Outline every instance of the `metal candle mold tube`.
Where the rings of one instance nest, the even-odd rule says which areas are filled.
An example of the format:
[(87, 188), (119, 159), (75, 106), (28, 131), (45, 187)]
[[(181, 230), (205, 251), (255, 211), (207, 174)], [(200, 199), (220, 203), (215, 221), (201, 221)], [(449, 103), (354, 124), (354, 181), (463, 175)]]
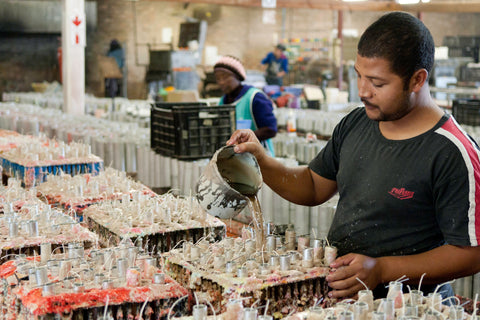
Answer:
[(372, 314), (372, 320), (386, 320), (386, 314), (383, 312), (377, 311), (373, 311)]
[(126, 276), (127, 286), (134, 287), (138, 286), (140, 283), (140, 268), (136, 267), (129, 267), (126, 272)]
[(261, 263), (263, 264), (260, 264), (259, 268), (261, 276), (262, 275), (266, 275), (270, 273), (270, 271), (269, 264), (265, 263)]
[[(318, 306), (313, 306), (309, 308), (309, 310), (310, 316), (315, 315), (313, 316), (321, 316), (323, 313), (324, 309), (322, 307)], [(317, 319), (316, 317), (314, 318)]]
[(192, 311), (193, 319), (196, 320), (206, 320), (207, 318), (207, 306), (203, 304), (196, 304), (195, 306), (194, 304)]
[(255, 320), (257, 319), (258, 311), (257, 309), (253, 308), (244, 308), (244, 320)]
[(412, 305), (422, 305), (423, 303), (424, 295), (423, 297), (423, 292), (418, 290), (411, 290), (410, 295), (410, 301)]
[(222, 256), (214, 256), (213, 262), (214, 268), (218, 270), (218, 269), (222, 268), (225, 263), (225, 258)]
[(265, 222), (265, 231), (267, 235), (274, 235), (275, 229), (275, 224), (272, 222)]
[(200, 251), (201, 251), (199, 247), (194, 245), (190, 247), (190, 258), (192, 261), (196, 260), (200, 258)]
[(29, 271), (29, 283), (31, 286), (35, 286), (37, 285), (36, 274), (36, 269), (34, 268), (30, 268)]
[[(455, 319), (459, 320), (463, 319), (464, 313), (464, 308), (461, 306), (450, 306), (449, 315), (449, 319)], [(418, 311), (417, 314), (412, 314), (412, 316), (418, 316)], [(405, 315), (407, 315), (406, 313)]]
[(313, 248), (306, 248), (303, 250), (303, 254), (302, 265), (304, 267), (309, 268), (313, 267)]
[(241, 267), (237, 268), (237, 277), (239, 278), (243, 278), (248, 277), (248, 269), (245, 267)]
[(322, 239), (315, 239), (313, 240), (314, 256), (314, 260), (322, 260), (324, 256), (324, 240)]
[(354, 320), (354, 313), (350, 311), (343, 311), (339, 313), (338, 319), (341, 320)]
[(103, 252), (97, 252), (93, 258), (93, 259), (95, 262), (96, 267), (98, 268), (102, 267), (105, 262), (105, 256)]
[(291, 251), (288, 253), (290, 256), (290, 260), (291, 264), (295, 264), (299, 259), (300, 253), (299, 255), (298, 251)]
[(42, 286), (48, 282), (48, 269), (45, 267), (41, 267), (36, 269), (36, 281), (38, 286)]
[(256, 248), (256, 245), (255, 240), (251, 239), (249, 239), (245, 241), (245, 252), (247, 255), (251, 255), (255, 252)]
[(51, 243), (42, 243), (41, 246), (41, 261), (42, 263), (46, 263), (50, 258), (52, 250), (52, 248)]
[(422, 319), (427, 320), (437, 320), (442, 319), (441, 314), (439, 311), (435, 310), (428, 308), (425, 313), (422, 318)]
[(393, 320), (395, 316), (395, 308), (393, 299), (385, 298), (381, 300), (379, 308), (381, 310), (385, 313), (386, 319), (387, 320)]
[(62, 279), (66, 277), (72, 268), (72, 260), (70, 259), (62, 259), (61, 261), (60, 259), (59, 272), (59, 278)]
[(157, 266), (157, 262), (156, 258), (150, 257), (149, 257), (144, 260), (144, 274), (145, 278), (150, 279), (152, 278), (154, 273), (155, 273)]
[(185, 242), (182, 244), (183, 254), (185, 255), (189, 255), (191, 252), (192, 243), (190, 242)]
[(282, 249), (283, 244), (282, 241), (282, 237), (277, 235), (276, 237), (275, 235), (276, 250), (278, 251), (281, 247)]
[(256, 260), (254, 258), (250, 258), (246, 260), (245, 265), (249, 271), (250, 270), (256, 269), (255, 268), (257, 264)]
[(80, 293), (84, 292), (85, 288), (84, 284), (81, 282), (75, 282), (73, 285), (73, 289), (74, 293)]
[(117, 266), (118, 274), (120, 278), (124, 279), (126, 276), (128, 265), (128, 260), (125, 258), (121, 258), (117, 259)]
[(111, 279), (105, 279), (104, 281), (103, 279), (102, 285), (102, 289), (106, 290), (110, 289), (113, 289), (115, 286), (114, 281)]
[(133, 246), (128, 248), (128, 255), (127, 260), (128, 258), (128, 263), (129, 267), (130, 267), (134, 266), (134, 262), (137, 256), (139, 249), (138, 247)]
[(103, 273), (98, 273), (94, 275), (94, 281), (95, 285), (99, 286), (102, 285), (103, 281), (105, 277)]
[(285, 232), (285, 237), (286, 249), (290, 251), (293, 250), (295, 250), (296, 242), (296, 234), (294, 228), (293, 230), (293, 226), (289, 226), (289, 227)]
[(30, 220), (27, 222), (28, 232), (29, 236), (32, 237), (38, 237), (39, 234), (38, 229), (38, 221), (36, 220)]
[(156, 284), (164, 284), (165, 282), (165, 274), (163, 273), (156, 272), (158, 273), (155, 273), (153, 278), (154, 278), (153, 282)]
[(310, 238), (307, 236), (299, 236), (297, 241), (298, 245), (298, 250), (299, 252), (303, 252), (305, 248), (309, 247), (310, 243)]
[(9, 228), (9, 236), (10, 238), (17, 237), (18, 235), (18, 223), (14, 221), (12, 221), (8, 223)]
[(43, 285), (42, 296), (51, 296), (56, 294), (56, 283), (47, 283)]
[(267, 252), (271, 252), (275, 250), (276, 248), (276, 237), (274, 235), (270, 235), (266, 237), (266, 250)]
[[(416, 305), (409, 304), (405, 304), (404, 309), (405, 311), (403, 316), (406, 317), (418, 317), (418, 306)], [(462, 309), (462, 315), (458, 318), (452, 317), (452, 311), (456, 306), (451, 306), (450, 309), (450, 314), (449, 318), (452, 319), (463, 319), (463, 307), (459, 307)]]
[(337, 256), (337, 248), (332, 246), (326, 246), (324, 250), (324, 261), (326, 266), (328, 266), (335, 261), (335, 260)]
[(226, 273), (234, 273), (235, 271), (236, 263), (233, 261), (228, 261), (226, 264)]
[(290, 255), (288, 254), (284, 254), (286, 255), (282, 255), (279, 257), (280, 261), (280, 270), (282, 271), (286, 271), (290, 270)]
[[(398, 300), (396, 300), (398, 296), (403, 294), (402, 287), (403, 289), (403, 285), (401, 282), (395, 281), (390, 281), (389, 284), (388, 288), (387, 298), (397, 301)], [(397, 305), (396, 308), (397, 308), (401, 307)]]
[(63, 286), (64, 288), (69, 290), (73, 289), (73, 284), (75, 280), (75, 278), (71, 276), (64, 278), (63, 281)]
[(373, 311), (374, 306), (374, 302), (373, 293), (371, 290), (360, 290), (358, 293), (358, 301), (361, 302), (365, 302), (368, 306), (369, 311)]
[(353, 308), (354, 316), (355, 320), (367, 320), (369, 307), (367, 303), (362, 301), (358, 301), (354, 303)]
[(114, 262), (114, 258), (115, 258), (113, 250), (105, 250), (104, 253), (104, 260), (105, 268), (109, 269), (110, 268), (113, 266)]
[(280, 257), (277, 255), (271, 255), (269, 259), (269, 263), (272, 268), (275, 268), (280, 265)]
[(427, 303), (430, 308), (437, 311), (441, 311), (442, 304), (441, 302), (442, 298), (441, 294), (437, 293), (429, 293), (427, 297)]

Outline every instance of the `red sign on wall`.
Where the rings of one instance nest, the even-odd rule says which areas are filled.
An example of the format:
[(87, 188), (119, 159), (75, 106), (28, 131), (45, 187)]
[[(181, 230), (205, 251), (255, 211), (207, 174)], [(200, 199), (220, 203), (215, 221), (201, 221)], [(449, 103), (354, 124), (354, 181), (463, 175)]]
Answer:
[(85, 27), (86, 23), (85, 18), (85, 14), (81, 14), (77, 13), (78, 14), (73, 14), (69, 20), (71, 22), (70, 26), (71, 34), (70, 32), (71, 38), (71, 44), (74, 46), (80, 46), (85, 47), (86, 43), (86, 31), (85, 33), (86, 28)]

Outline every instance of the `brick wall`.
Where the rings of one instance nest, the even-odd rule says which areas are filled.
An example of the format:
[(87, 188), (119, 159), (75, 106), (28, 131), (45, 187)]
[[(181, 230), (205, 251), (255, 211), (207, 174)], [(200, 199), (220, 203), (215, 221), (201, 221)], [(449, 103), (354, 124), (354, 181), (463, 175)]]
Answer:
[[(188, 6), (182, 3), (153, 1), (132, 1), (102, 0), (97, 2), (97, 30), (87, 36), (86, 61), (86, 91), (101, 97), (104, 94), (102, 80), (98, 71), (97, 56), (106, 54), (111, 39), (115, 38), (125, 45), (128, 71), (128, 98), (145, 98), (147, 94), (145, 79), (146, 67), (148, 63), (148, 48), (157, 49), (165, 49), (169, 47), (162, 43), (162, 28), (173, 28), (173, 45), (177, 46), (180, 23), (185, 21), (184, 16), (191, 16), (197, 5), (192, 4)], [(222, 6), (219, 19), (208, 26), (206, 45), (218, 47), (219, 54), (230, 54), (239, 57), (248, 69), (260, 69), (259, 61), (272, 48), (276, 41), (282, 37), (282, 15), (285, 14), (285, 36), (289, 38), (330, 38), (333, 30), (337, 28), (337, 13), (333, 11), (302, 9), (275, 9), (276, 22), (272, 24), (263, 24), (263, 10), (259, 8), (250, 8), (227, 6)], [(56, 80), (56, 36), (49, 40), (40, 38), (35, 41), (45, 41), (45, 46), (37, 46), (37, 52), (45, 51), (47, 55), (38, 55), (43, 62), (36, 66), (29, 65), (23, 61), (31, 59), (31, 47), (24, 41), (10, 40), (9, 44), (0, 42), (0, 93), (5, 90), (29, 90), (30, 81)], [(476, 35), (480, 27), (480, 14), (450, 13), (424, 13), (424, 21), (431, 30), (436, 43), (441, 44), (444, 35)], [(344, 12), (344, 29), (357, 29), (359, 34), (382, 13), (378, 12)], [(13, 60), (11, 52), (15, 52), (15, 64)]]

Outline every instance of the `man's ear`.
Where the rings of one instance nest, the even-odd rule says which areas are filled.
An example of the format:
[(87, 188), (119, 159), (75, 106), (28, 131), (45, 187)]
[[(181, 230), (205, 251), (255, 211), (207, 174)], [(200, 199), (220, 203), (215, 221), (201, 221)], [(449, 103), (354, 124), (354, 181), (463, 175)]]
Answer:
[(419, 92), (427, 80), (428, 78), (428, 72), (427, 70), (422, 68), (414, 72), (414, 73), (410, 80), (409, 87), (409, 91), (411, 92), (415, 92), (415, 93)]

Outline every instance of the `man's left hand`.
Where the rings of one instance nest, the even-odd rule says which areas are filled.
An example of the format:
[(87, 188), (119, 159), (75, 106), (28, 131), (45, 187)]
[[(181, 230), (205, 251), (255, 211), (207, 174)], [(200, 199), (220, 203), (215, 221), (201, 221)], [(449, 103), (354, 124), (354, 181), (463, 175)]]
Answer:
[(381, 281), (381, 267), (377, 259), (358, 254), (351, 253), (338, 258), (329, 266), (332, 268), (332, 272), (326, 278), (330, 287), (334, 290), (329, 293), (329, 297), (340, 298), (351, 297), (356, 295), (358, 291), (366, 288), (357, 280), (357, 278), (363, 281), (372, 291)]

